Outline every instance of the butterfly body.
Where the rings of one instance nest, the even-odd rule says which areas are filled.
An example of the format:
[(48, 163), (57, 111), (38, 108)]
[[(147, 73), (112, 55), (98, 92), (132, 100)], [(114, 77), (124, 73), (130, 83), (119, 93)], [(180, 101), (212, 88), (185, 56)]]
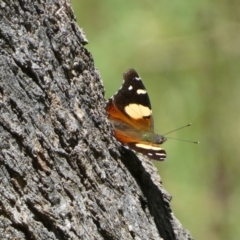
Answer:
[(149, 157), (150, 159), (162, 161), (166, 158), (166, 153), (164, 149), (158, 146), (166, 141), (165, 137), (154, 133), (154, 126), (153, 122), (151, 106), (149, 98), (146, 89), (143, 84), (141, 79), (137, 73), (134, 69), (129, 69), (124, 75), (124, 81), (122, 86), (119, 90), (113, 97), (109, 99), (107, 104), (106, 109), (109, 115), (109, 119), (112, 123), (114, 127), (114, 135), (116, 139), (124, 145), (131, 149), (141, 153)]

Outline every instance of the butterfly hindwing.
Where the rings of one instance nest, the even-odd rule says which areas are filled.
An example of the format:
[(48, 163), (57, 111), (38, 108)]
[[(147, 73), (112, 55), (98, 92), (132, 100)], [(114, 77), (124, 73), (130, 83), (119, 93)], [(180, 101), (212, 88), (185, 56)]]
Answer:
[(165, 160), (166, 156), (166, 151), (157, 144), (152, 143), (144, 141), (139, 141), (139, 139), (132, 137), (127, 136), (125, 133), (116, 129), (115, 128), (114, 133), (115, 138), (126, 146), (133, 150), (137, 152), (139, 152), (151, 159), (161, 161)]

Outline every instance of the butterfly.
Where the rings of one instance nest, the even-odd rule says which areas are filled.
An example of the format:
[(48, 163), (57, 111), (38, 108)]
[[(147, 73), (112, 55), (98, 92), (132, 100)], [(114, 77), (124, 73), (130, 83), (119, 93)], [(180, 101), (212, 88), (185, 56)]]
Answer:
[(114, 137), (125, 146), (148, 157), (149, 159), (161, 161), (165, 160), (166, 156), (166, 152), (159, 144), (163, 143), (167, 140), (164, 136), (160, 135), (154, 133), (154, 126), (150, 101), (145, 87), (142, 81), (137, 72), (133, 69), (130, 69), (123, 74), (124, 79), (123, 83), (121, 87), (116, 94), (109, 99), (106, 106), (106, 110), (108, 114), (109, 119), (113, 125), (114, 129)]

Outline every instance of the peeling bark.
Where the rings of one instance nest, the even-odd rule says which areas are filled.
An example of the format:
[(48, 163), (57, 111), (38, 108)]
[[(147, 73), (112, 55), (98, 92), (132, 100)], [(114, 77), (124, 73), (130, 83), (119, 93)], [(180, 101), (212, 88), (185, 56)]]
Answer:
[(171, 211), (169, 203), (170, 197), (162, 187), (156, 170), (149, 160), (137, 157), (130, 151), (124, 149), (113, 139), (111, 126), (107, 119), (104, 109), (105, 104), (103, 84), (99, 73), (96, 69), (91, 55), (84, 46), (87, 42), (84, 32), (78, 27), (68, 0), (10, 1), (0, 1), (0, 166), (0, 239), (141, 239), (183, 240), (192, 238), (188, 231), (184, 230)]

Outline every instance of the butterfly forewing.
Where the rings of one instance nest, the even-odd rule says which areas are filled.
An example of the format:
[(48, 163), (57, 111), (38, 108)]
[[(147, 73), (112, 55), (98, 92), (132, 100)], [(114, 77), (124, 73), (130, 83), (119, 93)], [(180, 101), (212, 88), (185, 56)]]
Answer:
[(142, 81), (137, 73), (134, 69), (129, 69), (124, 75), (124, 81), (121, 88), (114, 97), (113, 104), (129, 119), (131, 119), (130, 124), (135, 128), (141, 130), (149, 131), (153, 131), (153, 126), (152, 111), (150, 101), (145, 87), (142, 82)]

